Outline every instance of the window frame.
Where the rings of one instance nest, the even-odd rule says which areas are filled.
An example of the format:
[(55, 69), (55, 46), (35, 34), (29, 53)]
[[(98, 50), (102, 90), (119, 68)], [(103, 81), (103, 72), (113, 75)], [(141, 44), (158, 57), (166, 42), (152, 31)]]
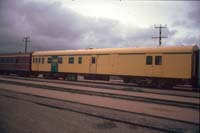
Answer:
[(52, 63), (52, 57), (48, 57), (47, 62), (48, 64)]
[(74, 57), (70, 57), (72, 56), (68, 57), (68, 64), (74, 64)]
[(162, 56), (158, 55), (160, 56), (155, 56), (155, 65), (162, 65)]
[(2, 58), (2, 63), (5, 63), (5, 57)]
[(41, 63), (44, 64), (45, 60), (45, 58), (43, 56), (41, 59)]
[(153, 56), (149, 55), (147, 55), (146, 58), (146, 65), (153, 65)]
[(96, 63), (96, 59), (93, 55), (91, 59), (91, 64), (95, 64)]
[(82, 64), (82, 57), (78, 57), (78, 64)]
[(62, 57), (58, 57), (58, 64), (62, 64), (63, 62), (63, 58)]

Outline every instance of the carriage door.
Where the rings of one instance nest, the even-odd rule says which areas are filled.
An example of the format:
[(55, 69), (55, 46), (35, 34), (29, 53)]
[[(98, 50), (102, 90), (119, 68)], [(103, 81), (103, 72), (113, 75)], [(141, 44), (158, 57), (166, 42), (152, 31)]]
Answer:
[(154, 61), (153, 74), (155, 76), (159, 76), (159, 77), (163, 75), (163, 55), (161, 54), (156, 54), (154, 57)]
[(58, 57), (56, 56), (52, 56), (51, 68), (51, 72), (58, 72)]
[(145, 71), (145, 76), (152, 76), (153, 74), (153, 65), (154, 55), (150, 54), (148, 54), (147, 56), (146, 54), (145, 63), (145, 69), (144, 67)]
[(146, 55), (146, 61), (145, 72), (146, 76), (161, 76), (163, 73), (163, 66), (162, 68), (163, 64), (162, 66), (163, 62), (163, 58), (162, 54), (150, 54)]
[(97, 56), (96, 55), (92, 55), (90, 61), (90, 73), (96, 73), (97, 67)]
[[(35, 58), (35, 60), (34, 63), (35, 61), (34, 67), (35, 71), (39, 71), (39, 57), (37, 56), (33, 57)], [(17, 63), (19, 60), (19, 58), (17, 58), (16, 61)]]

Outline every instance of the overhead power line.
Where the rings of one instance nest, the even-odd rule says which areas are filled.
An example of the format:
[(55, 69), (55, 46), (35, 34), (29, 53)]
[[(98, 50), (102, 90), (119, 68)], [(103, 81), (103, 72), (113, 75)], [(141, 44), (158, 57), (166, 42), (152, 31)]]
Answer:
[(30, 37), (24, 37), (23, 40), (25, 43), (25, 54), (27, 51), (27, 46), (28, 42), (32, 42), (30, 41)]
[(160, 26), (156, 26), (155, 24), (154, 28), (159, 28), (159, 36), (157, 37), (151, 37), (154, 39), (159, 39), (159, 46), (161, 46), (162, 42), (162, 38), (169, 38), (167, 37), (162, 36), (162, 28), (167, 28), (167, 25), (163, 26), (160, 24)]

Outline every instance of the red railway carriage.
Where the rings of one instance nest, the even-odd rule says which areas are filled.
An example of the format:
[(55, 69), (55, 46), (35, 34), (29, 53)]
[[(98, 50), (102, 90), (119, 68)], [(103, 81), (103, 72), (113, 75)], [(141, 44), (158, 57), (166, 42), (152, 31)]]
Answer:
[(0, 54), (0, 73), (6, 73), (4, 74), (13, 73), (23, 75), (29, 74), (31, 71), (31, 53), (14, 53), (10, 54)]

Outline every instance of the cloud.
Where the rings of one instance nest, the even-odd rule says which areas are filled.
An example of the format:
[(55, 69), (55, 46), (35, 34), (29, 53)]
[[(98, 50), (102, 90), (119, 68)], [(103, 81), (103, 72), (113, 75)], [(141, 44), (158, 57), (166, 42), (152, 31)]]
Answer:
[(188, 13), (188, 17), (191, 23), (191, 26), (195, 28), (196, 27), (200, 27), (200, 2), (193, 2), (191, 5), (191, 9), (193, 10)]
[(194, 1), (188, 3), (189, 5), (188, 9), (189, 8), (190, 9), (187, 13), (186, 15), (185, 13), (185, 17), (183, 20), (183, 18), (180, 20), (181, 19), (174, 21), (173, 26), (182, 26), (188, 28), (197, 29), (195, 28), (200, 27), (200, 16), (199, 18), (200, 14), (200, 2)]
[(200, 2), (194, 1), (188, 3), (188, 9), (189, 9), (187, 13), (186, 13), (184, 18), (176, 20), (176, 18), (172, 26), (180, 29), (178, 33), (183, 34), (182, 36), (174, 36), (172, 39), (174, 40), (173, 43), (178, 44), (184, 44), (182, 45), (189, 44), (196, 44), (200, 46), (200, 28), (199, 30), (200, 24)]
[[(52, 2), (50, 3), (46, 2), (26, 1), (21, 0), (17, 1), (7, 0), (1, 0), (0, 7), (0, 45), (1, 47), (0, 52), (18, 52), (24, 50), (24, 42), (22, 42), (23, 37), (30, 36), (31, 40), (29, 44), (29, 51), (42, 50), (72, 49), (83, 49), (91, 47), (99, 48), (114, 47), (124, 47), (157, 46), (158, 41), (153, 39), (151, 38), (158, 35), (158, 30), (151, 26), (147, 28), (143, 28), (135, 26), (122, 25), (119, 21), (108, 19), (99, 19), (81, 16), (81, 15), (68, 8), (63, 8), (59, 2)], [(173, 42), (170, 39), (175, 35), (177, 31), (170, 29), (166, 29), (163, 34), (168, 36), (170, 38), (162, 41), (166, 44)]]

